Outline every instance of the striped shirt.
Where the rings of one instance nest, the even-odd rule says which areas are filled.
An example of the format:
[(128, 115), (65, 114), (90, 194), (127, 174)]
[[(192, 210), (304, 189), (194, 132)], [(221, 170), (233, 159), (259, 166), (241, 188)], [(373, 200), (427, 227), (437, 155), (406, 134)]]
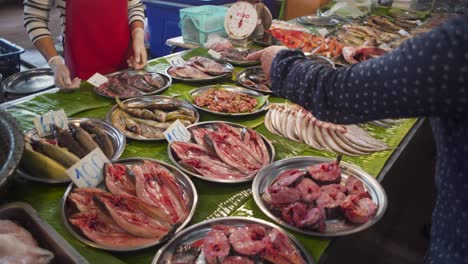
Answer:
[[(42, 38), (46, 37), (53, 38), (48, 27), (49, 13), (53, 5), (54, 0), (24, 0), (24, 25), (33, 43)], [(139, 21), (144, 22), (145, 15), (143, 5), (140, 0), (128, 0), (128, 14), (129, 24), (135, 21)], [(59, 12), (63, 34), (65, 34), (66, 24), (66, 0), (55, 0), (55, 5)]]

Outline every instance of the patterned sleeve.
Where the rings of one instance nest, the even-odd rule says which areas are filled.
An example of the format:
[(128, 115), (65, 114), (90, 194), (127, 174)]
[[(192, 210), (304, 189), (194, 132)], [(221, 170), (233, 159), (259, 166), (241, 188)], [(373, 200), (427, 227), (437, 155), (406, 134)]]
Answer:
[(52, 5), (53, 0), (24, 0), (24, 25), (26, 29), (29, 36), (33, 43), (42, 38), (47, 37), (52, 38), (52, 35), (48, 27), (49, 15)]
[(455, 19), (427, 33), (413, 38), (405, 42), (398, 48), (380, 57), (351, 66), (335, 69), (322, 65), (316, 64), (305, 58), (302, 52), (290, 50), (281, 51), (274, 60), (271, 68), (272, 88), (274, 93), (301, 105), (323, 120), (338, 123), (358, 123), (376, 119), (425, 116), (465, 116), (468, 111), (468, 44), (468, 15)]
[(144, 23), (145, 17), (144, 7), (141, 1), (142, 0), (128, 0), (128, 8), (129, 24), (133, 23), (135, 21), (140, 21)]

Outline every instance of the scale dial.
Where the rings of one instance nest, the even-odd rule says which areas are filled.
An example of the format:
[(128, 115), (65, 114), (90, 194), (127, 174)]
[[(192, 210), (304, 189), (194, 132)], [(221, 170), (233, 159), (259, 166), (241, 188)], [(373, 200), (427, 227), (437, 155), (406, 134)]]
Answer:
[(254, 31), (258, 23), (258, 16), (257, 11), (254, 5), (248, 2), (240, 1), (233, 4), (229, 9), (226, 15), (224, 23), (227, 34), (233, 39), (247, 39)]

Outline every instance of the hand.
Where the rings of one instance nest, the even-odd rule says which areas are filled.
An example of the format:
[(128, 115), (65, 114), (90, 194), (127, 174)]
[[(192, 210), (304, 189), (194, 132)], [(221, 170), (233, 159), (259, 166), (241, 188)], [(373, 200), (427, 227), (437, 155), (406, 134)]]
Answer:
[(265, 74), (267, 79), (270, 80), (270, 73), (271, 65), (275, 57), (280, 50), (286, 49), (286, 47), (282, 46), (271, 46), (269, 47), (251, 54), (246, 57), (246, 60), (251, 61), (260, 60), (262, 65), (262, 68)]
[(48, 62), (49, 66), (50, 66), (54, 74), (55, 81), (55, 85), (59, 88), (65, 90), (69, 90), (76, 89), (80, 87), (81, 79), (80, 79), (76, 77), (72, 80), (71, 81), (69, 69), (68, 68), (64, 63), (63, 59), (59, 56), (55, 56), (51, 58), (50, 58)]
[(127, 60), (128, 66), (137, 70), (139, 69), (143, 69), (145, 67), (147, 60), (147, 54), (146, 49), (144, 45), (144, 30), (141, 28), (135, 28), (132, 32), (132, 43), (133, 53), (134, 55), (132, 56)]

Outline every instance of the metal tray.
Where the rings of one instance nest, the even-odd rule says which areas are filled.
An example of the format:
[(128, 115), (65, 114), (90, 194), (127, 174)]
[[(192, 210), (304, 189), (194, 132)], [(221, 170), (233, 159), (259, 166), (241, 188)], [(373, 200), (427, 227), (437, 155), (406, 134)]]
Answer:
[(265, 94), (272, 94), (272, 90), (265, 90), (259, 89), (255, 86), (246, 84), (248, 80), (249, 81), (247, 76), (249, 75), (256, 74), (264, 74), (263, 70), (261, 66), (252, 66), (254, 67), (249, 67), (243, 70), (238, 73), (236, 79), (237, 83), (249, 89)]
[[(237, 61), (228, 59), (220, 58), (216, 58), (212, 56), (213, 59), (219, 62), (222, 62), (229, 63), (236, 66), (250, 66), (259, 65), (261, 64), (260, 60), (256, 61)], [(246, 50), (246, 48), (233, 48), (241, 51)]]
[(240, 227), (252, 224), (257, 224), (270, 230), (274, 228), (278, 230), (289, 238), (300, 252), (306, 263), (310, 264), (314, 264), (314, 261), (306, 249), (300, 244), (298, 240), (281, 228), (273, 224), (263, 220), (250, 217), (223, 217), (202, 222), (192, 226), (183, 231), (178, 234), (159, 250), (153, 259), (152, 264), (166, 264), (165, 260), (168, 260), (173, 254), (178, 246), (185, 244), (191, 245), (191, 244), (202, 241), (208, 232), (211, 231), (211, 226), (216, 225), (227, 225)]
[(318, 16), (310, 15), (308, 16), (303, 16), (296, 19), (297, 21), (298, 22), (305, 25), (309, 25), (321, 27), (335, 26), (339, 24), (340, 23), (340, 19), (335, 16), (331, 16), (327, 17), (323, 16)]
[[(172, 83), (172, 78), (168, 75), (164, 73), (157, 72), (153, 72), (142, 70), (123, 70), (125, 71), (120, 71), (116, 72), (106, 75), (108, 77), (116, 75), (127, 72), (142, 75), (146, 73), (158, 74), (165, 79), (166, 83), (162, 88), (156, 89), (156, 86), (154, 91), (149, 93), (143, 93), (142, 95), (132, 96), (119, 96), (120, 99), (125, 99), (144, 96), (151, 95), (153, 95), (161, 93), (167, 89), (169, 88)], [(98, 94), (105, 97), (114, 99), (115, 97), (116, 96), (111, 96), (104, 94), (100, 93), (97, 89), (99, 87), (93, 87), (94, 91)]]
[[(197, 96), (209, 89), (216, 89), (220, 88), (228, 91), (236, 93), (243, 94), (255, 97), (260, 97), (265, 95), (258, 92), (248, 89), (240, 87), (227, 85), (209, 85), (211, 86), (206, 86), (194, 89), (189, 92), (190, 96), (191, 96), (192, 100)], [(193, 105), (194, 107), (200, 110), (214, 114), (218, 115), (227, 116), (245, 116), (254, 115), (266, 110), (269, 103), (267, 99), (263, 105), (252, 112), (234, 113), (230, 113), (213, 111), (203, 107), (197, 106), (194, 102)]]
[(40, 247), (48, 250), (55, 254), (51, 262), (51, 264), (66, 263), (87, 263), (89, 262), (85, 259), (46, 222), (42, 219), (36, 211), (27, 203), (18, 202), (7, 204), (0, 208), (0, 219), (7, 219), (12, 221), (29, 231), (38, 243)]
[[(139, 250), (157, 245), (163, 243), (176, 233), (181, 231), (190, 221), (195, 211), (198, 199), (197, 191), (194, 185), (188, 176), (174, 166), (161, 161), (148, 158), (130, 158), (118, 160), (112, 163), (131, 164), (142, 163), (145, 160), (156, 162), (165, 167), (175, 176), (178, 183), (182, 188), (187, 196), (188, 204), (191, 209), (185, 221), (171, 233), (161, 239), (144, 246), (129, 248), (117, 248), (100, 245), (95, 242), (90, 240), (84, 235), (67, 220), (69, 216), (74, 213), (73, 208), (69, 207), (68, 195), (77, 187), (72, 183), (69, 185), (64, 194), (61, 201), (61, 218), (67, 230), (78, 240), (92, 247), (111, 251), (122, 252), (126, 252)], [(104, 181), (97, 188), (107, 190)]]
[[(168, 146), (168, 154), (169, 158), (173, 164), (187, 174), (204, 180), (212, 182), (225, 183), (240, 183), (252, 181), (255, 176), (249, 178), (228, 180), (229, 179), (217, 179), (209, 178), (200, 174), (195, 173), (181, 166), (178, 162), (175, 154), (171, 148), (171, 142)], [(220, 123), (224, 123), (240, 129), (247, 127), (234, 123), (222, 121), (207, 121), (205, 122), (201, 122), (187, 127), (188, 131), (192, 128), (212, 128), (213, 124)], [(271, 142), (265, 137), (261, 134), (257, 132), (263, 140), (268, 150), (270, 158), (270, 163), (274, 161), (275, 155), (275, 150)]]
[(29, 94), (45, 90), (51, 88), (55, 86), (54, 80), (54, 76), (53, 71), (49, 68), (37, 68), (17, 73), (10, 76), (3, 81), (3, 88), (5, 92), (12, 94), (20, 95)]
[[(118, 130), (104, 121), (99, 119), (89, 118), (68, 118), (69, 124), (73, 124), (77, 125), (86, 122), (91, 122), (104, 130), (111, 139), (114, 147), (114, 154), (111, 160), (116, 160), (120, 157), (124, 150), (126, 144), (126, 140), (124, 135)], [(19, 167), (16, 172), (21, 177), (32, 181), (51, 184), (58, 184), (69, 183), (72, 179), (48, 179), (34, 176), (29, 172), (20, 167)], [(33, 130), (27, 132), (25, 135), (30, 136), (37, 136), (37, 132), (34, 128)]]
[[(156, 95), (151, 96), (138, 97), (125, 100), (123, 103), (130, 102), (139, 102), (137, 101), (146, 102), (150, 102), (155, 101), (163, 103), (168, 102), (173, 102), (180, 106), (189, 108), (195, 112), (196, 119), (194, 123), (198, 122), (200, 117), (197, 109), (191, 104), (183, 100), (175, 98), (168, 96)], [(158, 141), (165, 140), (165, 137), (159, 138), (148, 138), (141, 136), (136, 137), (130, 134), (125, 133), (125, 131), (121, 131), (126, 137), (131, 139), (143, 141)], [(109, 124), (113, 125), (112, 121), (112, 117), (115, 111), (118, 107), (118, 105), (114, 105), (106, 114), (106, 120)]]
[(218, 75), (212, 76), (211, 78), (201, 79), (195, 79), (185, 78), (174, 76), (168, 73), (170, 68), (171, 70), (172, 66), (168, 67), (165, 71), (167, 75), (172, 77), (172, 79), (183, 82), (195, 83), (199, 83), (215, 81), (220, 80), (231, 77), (234, 70), (233, 66), (229, 63), (225, 62), (217, 62), (219, 63), (228, 69), (228, 72)]
[(344, 182), (351, 175), (356, 177), (363, 182), (372, 199), (376, 204), (378, 209), (375, 216), (369, 221), (361, 225), (349, 223), (343, 219), (326, 219), (326, 232), (318, 232), (299, 228), (291, 225), (285, 222), (280, 218), (271, 212), (268, 207), (264, 202), (261, 196), (265, 191), (279, 175), (283, 170), (295, 168), (302, 169), (309, 165), (334, 161), (333, 159), (312, 156), (296, 157), (282, 160), (275, 162), (264, 168), (259, 172), (254, 180), (252, 187), (253, 196), (256, 203), (265, 214), (279, 224), (290, 229), (303, 234), (318, 237), (335, 237), (353, 234), (366, 229), (378, 222), (383, 216), (387, 206), (387, 198), (384, 189), (374, 178), (358, 167), (344, 162), (339, 163), (342, 170), (342, 177)]

